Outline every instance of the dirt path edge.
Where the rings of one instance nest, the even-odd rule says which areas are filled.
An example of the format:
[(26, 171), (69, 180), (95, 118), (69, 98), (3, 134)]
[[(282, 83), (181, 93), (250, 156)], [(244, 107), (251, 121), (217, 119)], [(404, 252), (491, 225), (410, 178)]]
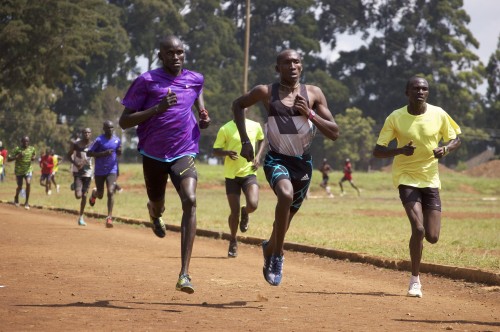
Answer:
[[(392, 260), (387, 258), (379, 257), (353, 252), (311, 246), (297, 243), (285, 242), (285, 250), (307, 253), (329, 258), (369, 264), (383, 268), (405, 271), (411, 271), (411, 262), (407, 260)], [(500, 286), (500, 273), (496, 273), (479, 269), (468, 268), (453, 266), (425, 263), (421, 263), (421, 273), (428, 273), (453, 279), (496, 286)], [(229, 240), (230, 235), (227, 233), (201, 229), (197, 229), (196, 235), (209, 238)], [(142, 220), (119, 217), (115, 217), (115, 220), (126, 224), (141, 225), (145, 227), (152, 228), (151, 222)], [(67, 209), (47, 206), (35, 206), (30, 207), (40, 209), (45, 209), (65, 213), (77, 215), (79, 211)], [(254, 245), (260, 245), (263, 239), (252, 237), (238, 236), (238, 241), (244, 243)], [(94, 213), (85, 213), (86, 217), (99, 218), (105, 218), (105, 215)], [(175, 225), (167, 225), (167, 230), (176, 232), (180, 232), (180, 227)], [(12, 204), (12, 202), (0, 200), (1, 204)]]

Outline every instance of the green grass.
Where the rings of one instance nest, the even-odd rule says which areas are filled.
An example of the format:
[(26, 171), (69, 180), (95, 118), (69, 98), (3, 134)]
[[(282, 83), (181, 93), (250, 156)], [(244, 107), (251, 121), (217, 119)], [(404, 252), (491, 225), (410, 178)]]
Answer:
[[(341, 177), (341, 172), (331, 172), (330, 177), (335, 199), (328, 199), (319, 185), (321, 178), (319, 172), (315, 170), (310, 193), (312, 197), (305, 202), (293, 221), (285, 241), (368, 254), (399, 260), (409, 260), (408, 245), (410, 226), (399, 199), (397, 190), (393, 188), (390, 173), (380, 172), (365, 173), (357, 171), (354, 175), (355, 182), (362, 190), (362, 197), (358, 198), (354, 190), (348, 184), (344, 187), (348, 195), (340, 197), (337, 182)], [(441, 175), (443, 209), (442, 228), (439, 242), (435, 245), (425, 244), (423, 262), (483, 269), (496, 272), (500, 272), (500, 179), (469, 177), (461, 173), (447, 172)], [(227, 219), (229, 208), (226, 200), (222, 166), (211, 166), (204, 164), (197, 164), (199, 175), (197, 195), (197, 212), (198, 228), (228, 233)], [(141, 164), (121, 164), (119, 181), (124, 189), (124, 193), (116, 195), (114, 216), (147, 220), (146, 197)], [(61, 193), (48, 196), (44, 195), (44, 188), (39, 185), (39, 171), (35, 165), (36, 175), (32, 187), (31, 204), (79, 210), (79, 203), (69, 188), (72, 178), (67, 164), (61, 164), (57, 179), (61, 186)], [(260, 198), (258, 210), (250, 216), (250, 229), (245, 235), (267, 239), (271, 231), (276, 200), (265, 179), (261, 170), (259, 170)], [(167, 186), (165, 219), (167, 223), (179, 225), (182, 211), (178, 197), (170, 182)], [(7, 181), (0, 184), (0, 199), (12, 201), (15, 189), (15, 180), (13, 174), (13, 164), (7, 164)], [(86, 212), (106, 213), (106, 201), (98, 201), (94, 208), (87, 205)], [(72, 214), (68, 219), (77, 219)]]

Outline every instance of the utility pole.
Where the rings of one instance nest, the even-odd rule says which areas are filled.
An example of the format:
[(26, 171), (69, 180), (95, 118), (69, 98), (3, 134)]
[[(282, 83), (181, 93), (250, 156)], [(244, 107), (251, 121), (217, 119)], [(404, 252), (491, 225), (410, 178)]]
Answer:
[(248, 78), (249, 56), (249, 51), (250, 29), (250, 0), (246, 0), (246, 14), (245, 35), (244, 57), (244, 62), (243, 83), (243, 93), (246, 93), (248, 90)]

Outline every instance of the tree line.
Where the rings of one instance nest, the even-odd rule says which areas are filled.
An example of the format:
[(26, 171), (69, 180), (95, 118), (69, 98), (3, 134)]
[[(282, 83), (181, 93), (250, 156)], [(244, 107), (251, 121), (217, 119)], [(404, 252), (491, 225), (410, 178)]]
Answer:
[[(217, 0), (14, 0), (5, 0), (0, 6), (0, 123), (0, 138), (7, 147), (17, 145), (21, 136), (26, 135), (41, 149), (47, 146), (66, 151), (71, 135), (85, 127), (91, 127), (95, 136), (101, 132), (102, 122), (108, 119), (117, 122), (123, 108), (120, 101), (133, 78), (140, 74), (139, 60), (143, 59), (149, 69), (157, 66), (158, 40), (168, 34), (178, 35), (187, 45), (185, 67), (205, 74), (204, 96), (212, 119), (212, 126), (203, 134), (212, 139), (204, 139), (201, 143), (202, 153), (209, 155), (218, 127), (232, 118), (231, 102), (242, 93), (246, 0), (223, 1)], [(479, 44), (466, 25), (471, 21), (460, 0), (370, 1), (348, 0), (252, 0), (250, 33), (248, 86), (276, 81), (274, 66), (277, 52), (285, 48), (294, 48), (302, 54), (304, 65), (303, 82), (320, 86), (342, 131), (341, 139), (333, 143), (316, 138), (314, 152), (317, 161), (325, 157), (332, 161), (339, 161), (349, 157), (357, 167), (367, 167), (372, 160), (371, 151), (384, 120), (390, 112), (406, 103), (404, 92), (407, 79), (417, 73), (429, 80), (431, 91), (429, 103), (441, 106), (457, 120), (463, 131), (463, 147), (447, 158), (446, 163), (455, 164), (483, 150), (488, 145), (498, 146), (500, 98), (500, 43), (487, 64), (483, 64), (475, 52)], [(341, 53), (333, 63), (322, 56), (322, 49), (336, 50), (338, 38), (345, 35), (360, 35), (364, 43), (359, 48)], [(264, 123), (266, 115), (263, 109), (256, 109), (249, 113), (253, 119)], [(129, 148), (133, 148), (135, 131), (129, 130), (123, 133)], [(486, 93), (477, 92), (481, 84), (487, 84)]]

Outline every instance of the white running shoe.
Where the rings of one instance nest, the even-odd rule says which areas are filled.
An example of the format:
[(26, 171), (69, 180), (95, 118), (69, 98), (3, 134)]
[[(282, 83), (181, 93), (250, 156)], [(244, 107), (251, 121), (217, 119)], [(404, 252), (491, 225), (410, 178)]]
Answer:
[(56, 192), (59, 193), (60, 191), (60, 185), (57, 185), (56, 188)]
[(407, 294), (407, 296), (411, 297), (415, 297), (422, 298), (421, 284), (417, 282), (412, 282), (414, 283), (410, 283), (409, 288)]

